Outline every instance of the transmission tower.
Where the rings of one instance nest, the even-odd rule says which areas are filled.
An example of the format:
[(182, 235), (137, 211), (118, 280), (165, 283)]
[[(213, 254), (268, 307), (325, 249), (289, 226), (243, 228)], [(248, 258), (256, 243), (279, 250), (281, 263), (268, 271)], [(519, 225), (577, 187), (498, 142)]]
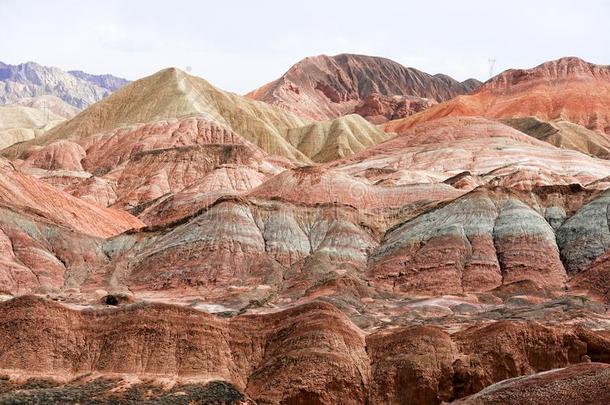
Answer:
[(45, 123), (49, 121), (49, 114), (46, 100), (43, 100), (42, 106), (43, 108), (43, 114)]
[(493, 77), (494, 70), (494, 66), (496, 62), (496, 59), (494, 58), (490, 58), (488, 59), (489, 65), (489, 78)]

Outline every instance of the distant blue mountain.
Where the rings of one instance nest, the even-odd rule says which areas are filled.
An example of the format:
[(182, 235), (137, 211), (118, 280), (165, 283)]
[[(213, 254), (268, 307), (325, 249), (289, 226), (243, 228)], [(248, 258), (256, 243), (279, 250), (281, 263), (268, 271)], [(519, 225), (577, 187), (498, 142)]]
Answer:
[(83, 109), (107, 96), (130, 81), (107, 74), (101, 75), (94, 75), (79, 71), (71, 71), (67, 72), (55, 67), (47, 67), (33, 62), (29, 62), (17, 65), (11, 65), (0, 62), (0, 104), (8, 104), (16, 102), (20, 99), (30, 97), (35, 97), (43, 95), (52, 95), (79, 109)]

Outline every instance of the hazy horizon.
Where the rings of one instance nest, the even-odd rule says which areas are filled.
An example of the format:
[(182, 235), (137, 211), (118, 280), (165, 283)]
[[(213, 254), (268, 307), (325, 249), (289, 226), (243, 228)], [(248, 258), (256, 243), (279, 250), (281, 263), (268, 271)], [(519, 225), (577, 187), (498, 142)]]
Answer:
[(352, 53), (383, 57), (432, 74), (443, 73), (461, 81), (472, 77), (485, 82), (489, 77), (489, 59), (495, 59), (494, 75), (508, 68), (530, 68), (546, 61), (568, 56), (575, 56), (596, 64), (610, 64), (610, 48), (606, 44), (610, 29), (605, 22), (610, 15), (610, 4), (602, 1), (542, 1), (532, 4), (525, 1), (515, 1), (504, 7), (476, 0), (429, 5), (416, 2), (387, 2), (384, 9), (363, 1), (337, 2), (310, 1), (306, 6), (291, 6), (276, 0), (257, 4), (239, 1), (223, 4), (177, 0), (171, 3), (135, 1), (125, 4), (115, 0), (100, 4), (61, 0), (51, 4), (35, 1), (0, 0), (0, 10), (7, 35), (0, 36), (0, 61), (11, 65), (30, 61), (67, 70), (80, 70), (96, 74), (106, 73), (133, 80), (172, 66), (202, 77), (221, 88), (243, 94), (279, 77), (295, 63), (308, 56)]

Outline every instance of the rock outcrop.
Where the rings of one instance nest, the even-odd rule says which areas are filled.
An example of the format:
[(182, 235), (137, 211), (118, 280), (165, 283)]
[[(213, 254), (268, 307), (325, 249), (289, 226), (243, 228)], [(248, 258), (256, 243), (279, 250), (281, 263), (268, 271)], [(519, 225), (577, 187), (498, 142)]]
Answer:
[(604, 254), (610, 247), (610, 233), (608, 213), (608, 207), (610, 203), (610, 191), (605, 191), (580, 209), (572, 216), (565, 221), (557, 231), (557, 240), (567, 270), (572, 273), (577, 273), (583, 270), (593, 263), (596, 259)]
[[(277, 107), (223, 91), (173, 68), (129, 84), (41, 136), (6, 148), (0, 161), (0, 402), (74, 403), (391, 404), (492, 403), (607, 400), (596, 384), (606, 384), (610, 353), (610, 290), (609, 163), (605, 158), (605, 134), (597, 127), (588, 130), (569, 113), (581, 111), (568, 99), (546, 100), (603, 80), (604, 69), (564, 59), (530, 72), (503, 74), (472, 95), (457, 98), (471, 101), (487, 92), (503, 102), (485, 106), (502, 110), (515, 98), (523, 109), (551, 108), (538, 119), (507, 109), (510, 121), (473, 116), (420, 120), (433, 106), (411, 117), (416, 123), (392, 135), (371, 124), (403, 114), (476, 86), (476, 82), (458, 83), (443, 75), (429, 76), (382, 59), (345, 55), (332, 58), (314, 58), (290, 70), (312, 85), (289, 90), (304, 97), (304, 112), (333, 116), (327, 121), (312, 122)], [(77, 74), (84, 80), (115, 87), (114, 79)], [(582, 102), (584, 111), (597, 106), (605, 92)], [(278, 95), (274, 86), (286, 86), (288, 74), (262, 93)], [(560, 119), (549, 111), (557, 106), (568, 115)], [(578, 385), (589, 391), (575, 398)]]
[(446, 117), (441, 119), (419, 124), (404, 133), (356, 155), (335, 163), (342, 170), (354, 175), (363, 175), (372, 169), (390, 171), (394, 177), (409, 175), (414, 171), (436, 178), (447, 180), (466, 171), (472, 180), (464, 184), (476, 185), (479, 181), (526, 191), (535, 186), (569, 184), (576, 183), (586, 185), (605, 178), (609, 166), (606, 161), (592, 158), (575, 151), (559, 149), (500, 123), (477, 117)]
[(454, 294), (476, 291), (489, 291), (501, 285), (527, 280), (545, 289), (558, 290), (564, 286), (567, 276), (559, 255), (553, 230), (543, 217), (516, 198), (491, 191), (477, 190), (440, 208), (421, 215), (386, 234), (379, 248), (370, 256), (369, 271), (373, 280), (391, 291), (402, 291), (413, 295)]
[[(192, 309), (160, 304), (134, 305), (113, 309), (78, 311), (34, 297), (23, 297), (0, 304), (0, 363), (4, 369), (69, 380), (82, 374), (113, 372), (129, 376), (176, 380), (187, 379), (192, 382), (225, 381), (257, 403), (337, 403), (438, 404), (482, 391), (465, 401), (477, 400), (497, 391), (497, 386), (481, 391), (484, 387), (505, 379), (572, 365), (607, 356), (610, 351), (608, 338), (599, 333), (583, 333), (577, 328), (552, 328), (533, 323), (504, 322), (474, 327), (453, 335), (433, 327), (419, 326), (374, 332), (365, 336), (348, 318), (332, 305), (318, 302), (268, 314), (240, 316), (225, 320)], [(607, 366), (588, 363), (567, 368), (580, 371), (560, 374), (549, 382), (594, 372), (592, 382), (605, 382)], [(596, 350), (593, 341), (606, 343), (601, 352)], [(510, 388), (514, 381), (500, 384)]]
[(345, 116), (328, 121), (318, 122), (305, 126), (288, 130), (287, 137), (289, 142), (305, 155), (315, 162), (324, 163), (350, 156), (367, 148), (375, 145), (387, 139), (389, 135), (380, 130), (360, 116), (355, 114)]
[(436, 104), (435, 100), (424, 98), (420, 98), (412, 96), (401, 96), (399, 95), (387, 96), (374, 93), (365, 98), (361, 103), (356, 106), (354, 113), (360, 115), (375, 124), (381, 124), (391, 120), (394, 120), (406, 117), (422, 111)]
[(522, 404), (527, 405), (555, 403), (568, 403), (578, 405), (599, 405), (607, 403), (610, 399), (607, 387), (610, 383), (610, 367), (606, 364), (581, 364), (539, 373), (531, 376), (519, 377), (495, 384), (472, 396), (455, 402), (457, 404), (469, 405), (484, 404)]

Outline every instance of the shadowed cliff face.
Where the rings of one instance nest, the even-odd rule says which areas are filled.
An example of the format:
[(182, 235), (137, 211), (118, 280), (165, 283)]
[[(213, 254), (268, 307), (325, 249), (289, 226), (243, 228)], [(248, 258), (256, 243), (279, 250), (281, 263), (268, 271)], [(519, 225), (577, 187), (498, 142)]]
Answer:
[(437, 102), (448, 100), (456, 95), (469, 93), (481, 84), (473, 80), (461, 83), (445, 75), (431, 75), (412, 68), (407, 68), (388, 59), (361, 55), (341, 54), (342, 55), (309, 57), (297, 63), (279, 79), (251, 92), (247, 96), (285, 109), (301, 116), (317, 120), (325, 120), (356, 112), (376, 123), (409, 115), (424, 109)]

